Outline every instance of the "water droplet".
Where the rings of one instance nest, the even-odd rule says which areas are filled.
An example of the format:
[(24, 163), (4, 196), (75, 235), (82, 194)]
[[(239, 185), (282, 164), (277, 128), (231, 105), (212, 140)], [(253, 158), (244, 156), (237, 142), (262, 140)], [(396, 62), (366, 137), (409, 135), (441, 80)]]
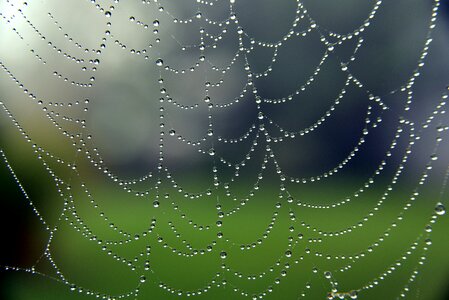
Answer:
[(159, 58), (159, 59), (156, 60), (156, 65), (160, 67), (163, 66), (164, 63), (163, 60)]
[(154, 20), (153, 22), (153, 26), (157, 27), (157, 26), (161, 25), (160, 24), (159, 20)]
[(331, 272), (327, 271), (323, 273), (325, 274), (324, 275), (326, 279), (331, 279), (332, 275)]
[(159, 201), (158, 202), (157, 200), (153, 202), (153, 206), (156, 208), (159, 207), (160, 204)]
[(109, 18), (110, 16), (111, 18), (112, 14), (110, 11), (106, 11), (105, 14), (105, 16)]
[(213, 136), (213, 130), (212, 129), (208, 129), (207, 134), (209, 136)]
[(141, 277), (140, 275), (140, 282), (143, 283), (146, 281), (146, 277), (142, 275)]
[(349, 295), (351, 299), (357, 299), (358, 297), (358, 292), (354, 290), (352, 291), (350, 291)]
[(444, 215), (446, 211), (445, 212), (445, 207), (442, 203), (438, 203), (435, 208), (435, 211), (437, 215)]
[(176, 132), (175, 131), (174, 129), (173, 129), (169, 131), (169, 135), (172, 136), (174, 136)]
[(221, 251), (223, 252), (220, 252), (220, 256), (223, 260), (224, 259), (227, 257), (227, 253), (225, 251)]

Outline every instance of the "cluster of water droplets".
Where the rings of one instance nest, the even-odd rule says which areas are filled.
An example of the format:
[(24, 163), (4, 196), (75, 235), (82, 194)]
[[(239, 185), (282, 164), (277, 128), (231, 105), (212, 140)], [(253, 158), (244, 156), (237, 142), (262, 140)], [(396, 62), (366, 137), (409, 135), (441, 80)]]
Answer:
[[(419, 253), (418, 261), (398, 297), (405, 298), (425, 261), (431, 242), (432, 225), (445, 213), (444, 201), (449, 171), (445, 176), (439, 199), (433, 202), (434, 208), (422, 231), (399, 259), (366, 284), (347, 290), (340, 289), (338, 279), (341, 274), (348, 272), (361, 260), (382, 249), (384, 243), (401, 223), (408, 218), (407, 213), (420, 198), (422, 186), (426, 185), (440, 153), (440, 147), (449, 128), (443, 123), (449, 91), (443, 91), (436, 106), (422, 124), (417, 124), (407, 117), (415, 98), (414, 86), (425, 64), (437, 18), (440, 0), (434, 1), (426, 39), (415, 68), (405, 83), (388, 94), (403, 94), (406, 98), (405, 106), (400, 111), (392, 140), (373, 173), (349, 195), (330, 203), (321, 203), (298, 195), (301, 188), (338, 175), (361, 153), (372, 132), (383, 125), (383, 113), (390, 109), (380, 95), (376, 95), (350, 70), (365, 42), (364, 33), (371, 26), (383, 2), (376, 1), (366, 19), (353, 31), (343, 34), (324, 28), (312, 16), (303, 2), (297, 0), (295, 13), (290, 27), (277, 42), (262, 41), (252, 36), (239, 22), (238, 1), (230, 0), (221, 20), (209, 18), (206, 11), (220, 2), (196, 0), (197, 10), (190, 18), (179, 18), (157, 0), (142, 0), (141, 5), (160, 17), (147, 19), (131, 15), (126, 18), (136, 29), (149, 31), (153, 37), (145, 48), (132, 48), (132, 37), (117, 36), (114, 31), (115, 14), (123, 4), (120, 0), (104, 1), (89, 0), (88, 5), (103, 19), (106, 29), (95, 47), (90, 48), (67, 33), (54, 13), (48, 12), (46, 16), (77, 51), (73, 53), (49, 40), (28, 15), (33, 6), (6, 0), (7, 11), (0, 11), (2, 26), (13, 33), (42, 65), (49, 65), (50, 57), (60, 55), (69, 63), (75, 64), (84, 73), (81, 79), (73, 79), (55, 66), (52, 75), (75, 89), (95, 89), (98, 69), (102, 68), (104, 52), (110, 47), (116, 47), (130, 55), (140, 57), (157, 76), (158, 91), (149, 95), (158, 106), (158, 151), (156, 169), (137, 179), (124, 179), (111, 171), (95, 144), (96, 137), (91, 133), (87, 119), (92, 99), (88, 96), (75, 100), (55, 100), (41, 96), (26, 85), (15, 72), (15, 67), (0, 59), (2, 71), (30, 100), (30, 105), (40, 106), (44, 115), (75, 150), (76, 158), (72, 161), (65, 160), (35, 142), (12, 112), (6, 99), (0, 103), (3, 113), (27, 142), (52, 179), (54, 188), (64, 204), (58, 221), (67, 224), (84, 238), (96, 244), (99, 250), (136, 273), (138, 278), (134, 289), (117, 296), (88, 289), (68, 279), (52, 256), (52, 240), (61, 225), (50, 225), (26, 192), (4, 149), (0, 153), (11, 174), (50, 237), (41, 259), (47, 259), (56, 271), (55, 278), (37, 271), (34, 265), (28, 268), (4, 266), (5, 270), (23, 271), (47, 276), (65, 284), (72, 290), (105, 299), (137, 298), (143, 286), (151, 281), (170, 294), (181, 296), (195, 296), (204, 294), (217, 287), (228, 287), (241, 296), (257, 299), (264, 298), (275, 290), (291, 272), (307, 272), (328, 282), (328, 290), (322, 295), (323, 299), (355, 299), (366, 290), (374, 289), (402, 266), (415, 252)], [(367, 101), (364, 123), (356, 143), (346, 156), (331, 169), (312, 176), (297, 177), (285, 171), (275, 147), (313, 133), (327, 122), (346, 100), (349, 87), (361, 90)], [(311, 124), (303, 128), (284, 128), (263, 109), (268, 105), (282, 105), (294, 101), (304, 101), (302, 96), (317, 79), (325, 64), (339, 47), (351, 41), (356, 41), (349, 59), (339, 62), (346, 80), (328, 109)], [(384, 212), (385, 207), (415, 152), (415, 144), (431, 133), (437, 136), (432, 152), (413, 189), (402, 203), (400, 211), (375, 239), (365, 248), (355, 253), (335, 253), (332, 248), (320, 246), (353, 233), (362, 231), (374, 216)], [(290, 39), (306, 37), (313, 34), (319, 36), (322, 54), (315, 68), (296, 89), (276, 98), (264, 97), (257, 83), (260, 78), (269, 77), (275, 68), (280, 50)], [(150, 201), (153, 208), (147, 230), (130, 232), (108, 215), (96, 198), (94, 189), (76, 163), (81, 155), (102, 175), (134, 197)], [(151, 255), (154, 248), (164, 249), (173, 255), (190, 259), (197, 256), (214, 255), (220, 262), (215, 274), (200, 288), (182, 289), (165, 282), (152, 267)], [(262, 181), (274, 176), (279, 190), (268, 225), (250, 242), (240, 242), (227, 235), (225, 223), (262, 194)], [(166, 162), (166, 147), (168, 139), (174, 139), (192, 148), (213, 164), (206, 177), (212, 178), (211, 186), (202, 191), (190, 192), (188, 186), (183, 186)], [(382, 175), (389, 177), (382, 192), (369, 211), (353, 224), (332, 230), (320, 223), (309, 223), (304, 215), (310, 210), (327, 211), (350, 205), (370, 191)], [(287, 237), (278, 259), (260, 272), (246, 273), (228, 262), (235, 250), (250, 253), (272, 238), (273, 231), (280, 222), (286, 223)], [(235, 138), (216, 134), (216, 113), (253, 98), (256, 109), (255, 118), (246, 132)], [(204, 97), (196, 103), (185, 104), (172, 94), (173, 85), (166, 80), (172, 73), (182, 80), (200, 71), (203, 67), (217, 75), (191, 88), (204, 91)], [(207, 127), (202, 138), (192, 139), (170, 123), (170, 109), (184, 111), (207, 110)], [(101, 238), (77, 211), (77, 197), (87, 199), (91, 209), (121, 238), (115, 239)], [(212, 94), (229, 80), (228, 73), (242, 65), (246, 83), (234, 99), (216, 99)], [(183, 201), (209, 201), (216, 199), (215, 222), (203, 224), (196, 221), (183, 206)], [(233, 30), (237, 35), (237, 49), (226, 66), (217, 66), (208, 56), (209, 51), (222, 49), (220, 42)], [(199, 55), (187, 66), (177, 67), (163, 51), (164, 38), (175, 40), (181, 51), (196, 49)], [(243, 196), (234, 191), (247, 167), (261, 151), (263, 155), (251, 188)], [(248, 57), (259, 48), (271, 49), (272, 54), (265, 70), (255, 72)], [(176, 25), (181, 27), (199, 23), (197, 44), (184, 45), (176, 34)], [(198, 248), (180, 228), (186, 224), (197, 233), (213, 231), (215, 237)], [(250, 145), (236, 162), (219, 151), (222, 144)], [(252, 291), (236, 283), (235, 278), (251, 281), (271, 280), (264, 290)], [(120, 248), (144, 240), (146, 247), (133, 258), (121, 254)], [(174, 244), (157, 229), (162, 218), (179, 243)], [(305, 298), (314, 287), (310, 280), (299, 285), (297, 298)], [(45, 51), (32, 47), (28, 30), (47, 45)], [(68, 168), (70, 176), (59, 175), (55, 166)], [(169, 209), (176, 220), (165, 220), (161, 213)], [(26, 34), (21, 32), (15, 22), (25, 23)], [(332, 271), (327, 271), (328, 262), (339, 263)], [(161, 35), (166, 26), (175, 33), (168, 35)], [(385, 175), (385, 168), (393, 165), (395, 170)], [(79, 187), (72, 184), (72, 177), (80, 179)], [(82, 194), (77, 196), (73, 189), (80, 189)], [(224, 178), (223, 170), (233, 175)]]

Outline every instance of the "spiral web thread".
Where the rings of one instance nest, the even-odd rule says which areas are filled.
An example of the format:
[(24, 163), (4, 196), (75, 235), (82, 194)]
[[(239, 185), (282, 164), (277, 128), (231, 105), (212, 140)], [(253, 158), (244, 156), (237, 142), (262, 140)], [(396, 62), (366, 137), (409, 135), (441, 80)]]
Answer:
[[(39, 27), (34, 10), (41, 4), (6, 0), (2, 2), (1, 28), (32, 55), (36, 63), (46, 68), (59, 82), (82, 95), (77, 101), (70, 98), (55, 100), (37, 93), (16, 75), (16, 67), (0, 57), (3, 78), (9, 78), (29, 99), (27, 106), (36, 106), (63, 138), (67, 138), (74, 154), (66, 159), (38, 144), (13, 113), (11, 99), (1, 99), (2, 117), (10, 122), (21, 135), (52, 179), (52, 189), (56, 190), (63, 203), (57, 222), (49, 222), (28, 194), (8, 157), (7, 151), (0, 149), (3, 161), (49, 237), (41, 257), (31, 267), (2, 266), (5, 270), (31, 273), (53, 279), (65, 285), (73, 291), (103, 299), (138, 298), (142, 288), (151, 281), (170, 294), (181, 296), (201, 296), (218, 287), (228, 287), (238, 295), (255, 299), (268, 297), (293, 272), (305, 272), (325, 279), (329, 284), (323, 298), (334, 299), (355, 298), (387, 281), (412, 255), (418, 255), (414, 266), (396, 298), (406, 298), (418, 276), (431, 244), (432, 227), (445, 212), (444, 202), (449, 171), (441, 178), (433, 178), (433, 171), (449, 129), (446, 115), (448, 90), (442, 91), (431, 113), (421, 122), (413, 122), (415, 85), (421, 77), (431, 45), (439, 14), (440, 0), (433, 1), (428, 24), (427, 35), (415, 67), (404, 84), (381, 96), (370, 91), (350, 70), (365, 42), (365, 32), (376, 24), (378, 13), (383, 7), (383, 1), (374, 2), (366, 18), (351, 32), (337, 33), (320, 25), (309, 12), (305, 3), (296, 0), (296, 11), (290, 27), (277, 42), (267, 42), (257, 39), (240, 26), (236, 1), (191, 1), (198, 11), (188, 19), (179, 18), (159, 0), (134, 1), (138, 9), (151, 11), (152, 19), (141, 19), (125, 13), (119, 14), (124, 1), (84, 1), (83, 5), (103, 23), (106, 29), (96, 46), (91, 48), (67, 33), (56, 13), (51, 11), (38, 16), (56, 28), (66, 41), (67, 51), (48, 38), (45, 29)], [(96, 88), (96, 71), (102, 67), (104, 54), (111, 46), (139, 60), (157, 75), (159, 90), (147, 96), (154, 102), (158, 101), (158, 158), (155, 170), (135, 179), (124, 179), (109, 169), (98, 149), (87, 118), (91, 105), (97, 99), (83, 96)], [(289, 175), (283, 168), (274, 146), (315, 134), (337, 112), (350, 87), (361, 89), (368, 100), (363, 127), (356, 144), (346, 157), (329, 170), (312, 176)], [(52, 254), (53, 238), (63, 223), (96, 246), (98, 251), (124, 265), (136, 275), (135, 288), (121, 294), (110, 294), (85, 287), (69, 279)], [(406, 101), (399, 111), (392, 140), (372, 174), (347, 197), (324, 203), (296, 196), (296, 189), (337, 176), (349, 166), (353, 160), (364, 153), (364, 146), (372, 132), (384, 126), (383, 114), (392, 110), (384, 98), (395, 94)], [(335, 49), (356, 41), (348, 60), (340, 61), (341, 72), (345, 77), (344, 84), (324, 114), (311, 124), (301, 129), (286, 129), (265, 111), (264, 107), (298, 101), (311, 87), (329, 59), (335, 59)], [(338, 278), (377, 251), (386, 251), (382, 246), (408, 216), (406, 212), (422, 200), (421, 192), (431, 179), (439, 183), (439, 197), (425, 205), (431, 207), (427, 220), (413, 241), (398, 259), (363, 285), (344, 291), (339, 289)], [(259, 90), (258, 79), (270, 76), (276, 66), (279, 51), (291, 39), (302, 39), (317, 34), (323, 47), (323, 53), (312, 74), (294, 90), (278, 98), (264, 97)], [(316, 245), (329, 243), (360, 231), (377, 215), (384, 213), (385, 208), (422, 140), (428, 136), (435, 136), (431, 145), (426, 145), (431, 151), (406, 199), (401, 200), (401, 209), (382, 230), (381, 234), (358, 252), (341, 254), (321, 252)], [(94, 188), (77, 165), (83, 158), (110, 181), (137, 199), (151, 202), (151, 217), (148, 229), (140, 232), (129, 231), (104, 212), (101, 204), (96, 200)], [(192, 289), (181, 288), (163, 280), (152, 267), (152, 249), (156, 247), (164, 248), (173, 255), (188, 258), (199, 256), (214, 256), (220, 262), (217, 270), (203, 286)], [(240, 243), (227, 236), (225, 226), (227, 219), (242, 212), (249, 202), (256, 201), (260, 193), (262, 180), (269, 175), (275, 175), (279, 198), (274, 205), (272, 218), (262, 234), (249, 243)], [(175, 140), (191, 147), (213, 164), (206, 177), (213, 178), (212, 186), (200, 192), (189, 192), (188, 186), (182, 186), (166, 163), (166, 140)], [(250, 253), (270, 239), (272, 230), (281, 220), (288, 221), (287, 246), (275, 262), (259, 273), (245, 274), (227, 262), (234, 249)], [(310, 223), (301, 217), (309, 211), (329, 211), (352, 205), (376, 185), (382, 185), (383, 189), (368, 213), (362, 215), (359, 221), (346, 227), (330, 230), (318, 223)], [(257, 116), (246, 132), (239, 137), (227, 138), (216, 134), (214, 116), (217, 112), (229, 109), (244, 101), (255, 101)], [(208, 126), (200, 139), (191, 139), (171, 123), (169, 110), (184, 111), (207, 110)], [(166, 81), (167, 76), (178, 76), (179, 80), (200, 72), (203, 68), (215, 75), (209, 79), (201, 76), (195, 88), (203, 90), (204, 98), (194, 103), (183, 103), (183, 99), (172, 96), (172, 85)], [(143, 49), (134, 49), (132, 37), (116, 37), (113, 22), (126, 16), (128, 22), (151, 34), (151, 43)], [(210, 95), (227, 82), (228, 73), (241, 66), (246, 80), (238, 97), (224, 101)], [(216, 222), (202, 225), (189, 216), (189, 210), (182, 208), (185, 201), (212, 201), (216, 201)], [(102, 238), (77, 211), (77, 202), (87, 200), (91, 209), (120, 237), (115, 239)], [(232, 31), (237, 34), (237, 51), (224, 67), (217, 67), (207, 54), (222, 47), (221, 42)], [(239, 184), (242, 172), (257, 153), (262, 153), (262, 161), (251, 189), (241, 196), (233, 192), (233, 186)], [(186, 67), (171, 65), (170, 56), (164, 54), (164, 39), (174, 40), (182, 51), (195, 50), (199, 55)], [(178, 226), (185, 218), (195, 232), (213, 231), (214, 239), (195, 248)], [(260, 48), (269, 49), (272, 54), (266, 69), (260, 72), (253, 71), (248, 55)], [(168, 220), (168, 226), (181, 245), (174, 244), (158, 230), (159, 220), (165, 213), (162, 207), (170, 209), (179, 220)], [(240, 145), (251, 144), (246, 153), (236, 162), (219, 152), (221, 144)], [(187, 27), (199, 24), (196, 44), (184, 45), (176, 31), (178, 27)], [(235, 282), (234, 277), (254, 281), (268, 279), (272, 282), (262, 290), (251, 291)], [(81, 70), (82, 76), (66, 74), (51, 62), (51, 56), (64, 56), (65, 63)], [(122, 254), (120, 249), (141, 241), (147, 246), (135, 258)], [(297, 299), (306, 298), (315, 287), (310, 281), (298, 284)], [(207, 17), (208, 7), (225, 6), (221, 20)], [(38, 265), (46, 259), (55, 271), (54, 275), (40, 271)], [(36, 38), (46, 43), (43, 51), (33, 44)], [(221, 175), (222, 169), (233, 174), (224, 180)], [(309, 259), (316, 259), (312, 266), (302, 267)], [(167, 26), (171, 32), (166, 36), (159, 33)], [(389, 178), (385, 173), (392, 164), (394, 170)], [(336, 263), (328, 270), (328, 262)]]

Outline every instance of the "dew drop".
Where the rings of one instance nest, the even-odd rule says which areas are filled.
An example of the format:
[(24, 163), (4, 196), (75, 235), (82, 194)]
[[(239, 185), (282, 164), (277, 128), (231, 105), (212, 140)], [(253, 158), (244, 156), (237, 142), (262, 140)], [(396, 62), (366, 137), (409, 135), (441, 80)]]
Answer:
[(160, 67), (163, 66), (164, 63), (163, 60), (159, 58), (159, 59), (156, 60), (156, 65)]
[(445, 207), (442, 203), (438, 203), (435, 208), (435, 212), (436, 214), (442, 216), (440, 215), (444, 215), (446, 211), (445, 212)]
[(354, 290), (352, 291), (350, 291), (349, 295), (351, 299), (357, 299), (358, 297), (358, 292)]
[(227, 257), (227, 253), (224, 251), (223, 250), (220, 254), (220, 256), (223, 260), (224, 259)]

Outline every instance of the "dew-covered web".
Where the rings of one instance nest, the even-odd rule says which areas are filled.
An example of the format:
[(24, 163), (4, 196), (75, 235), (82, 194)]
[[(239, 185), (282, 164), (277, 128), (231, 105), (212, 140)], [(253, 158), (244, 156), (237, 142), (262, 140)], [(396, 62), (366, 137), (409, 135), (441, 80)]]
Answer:
[(6, 278), (20, 272), (60, 284), (73, 295), (104, 299), (167, 299), (185, 297), (236, 299), (374, 299), (419, 298), (429, 279), (421, 277), (424, 268), (439, 262), (429, 258), (433, 236), (445, 228), (437, 227), (445, 212), (449, 172), (447, 107), (449, 72), (447, 24), (440, 1), (339, 1), (159, 0), (127, 1), (112, 0), (29, 1), (1, 0), (0, 5), (0, 98), (2, 135), (0, 153), (7, 174), (22, 194), (13, 200), (28, 204), (22, 208), (44, 242), (37, 242), (30, 261), (1, 265)]

